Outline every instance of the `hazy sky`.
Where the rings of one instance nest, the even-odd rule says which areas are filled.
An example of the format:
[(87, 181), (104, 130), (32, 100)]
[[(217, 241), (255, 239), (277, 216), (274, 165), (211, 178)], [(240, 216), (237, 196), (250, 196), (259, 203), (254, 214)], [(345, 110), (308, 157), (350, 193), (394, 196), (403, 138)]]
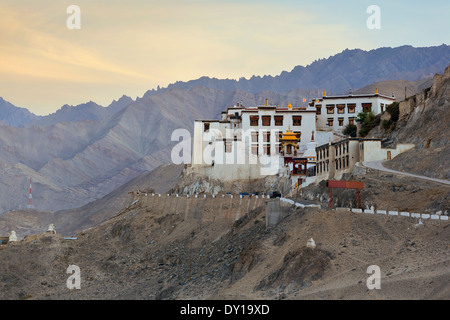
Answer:
[[(381, 47), (394, 47), (407, 44), (418, 47), (450, 44), (450, 0), (421, 1), (391, 0), (308, 1), (298, 0), (259, 1), (202, 0), (95, 0), (38, 0), (1, 0), (0, 5), (0, 96), (14, 104), (41, 115), (54, 112), (64, 104), (77, 105), (91, 100), (105, 106), (124, 94), (135, 98), (158, 86), (164, 87), (176, 81), (186, 81), (205, 76), (221, 78), (248, 78), (254, 75), (277, 75), (284, 71), (290, 71), (297, 65), (307, 65), (320, 58), (327, 58), (347, 48), (369, 50)], [(67, 7), (74, 4), (81, 8), (81, 29), (68, 30), (66, 23), (68, 18)], [(381, 11), (381, 29), (368, 29), (366, 22), (370, 15), (366, 11), (369, 5), (378, 5)]]

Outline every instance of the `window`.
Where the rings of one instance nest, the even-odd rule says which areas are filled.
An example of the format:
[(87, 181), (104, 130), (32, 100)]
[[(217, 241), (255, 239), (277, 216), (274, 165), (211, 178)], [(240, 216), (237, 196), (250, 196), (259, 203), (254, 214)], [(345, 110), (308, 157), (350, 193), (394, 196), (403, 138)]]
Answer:
[(258, 155), (258, 146), (259, 145), (255, 144), (251, 146), (252, 155)]
[(270, 144), (266, 144), (264, 147), (264, 151), (266, 155), (270, 155)]
[(335, 106), (334, 104), (330, 105), (326, 105), (327, 110), (327, 114), (334, 114), (334, 110)]
[(354, 125), (355, 118), (351, 117), (353, 118), (349, 118), (349, 123), (350, 125)]
[(274, 116), (275, 124), (275, 126), (282, 126), (283, 124), (283, 116)]
[(251, 139), (252, 143), (256, 143), (255, 142), (257, 143), (259, 139), (259, 135), (257, 131), (255, 132), (251, 132)]
[(385, 112), (384, 111), (384, 105), (382, 102), (380, 105), (381, 113)]
[(344, 120), (344, 118), (338, 118), (338, 120), (339, 126), (343, 126)]
[(333, 126), (333, 120), (334, 122), (333, 118), (328, 118), (327, 121), (327, 125), (329, 126)]
[(204, 123), (204, 132), (208, 132), (210, 127), (210, 123)]
[(372, 107), (372, 103), (362, 103), (362, 106), (363, 112), (370, 112)]
[(301, 124), (302, 116), (293, 116), (293, 126), (301, 126)]
[(232, 151), (232, 142), (230, 142), (226, 141), (225, 144), (225, 153), (231, 153)]
[(271, 116), (262, 116), (262, 125), (265, 126), (270, 126), (271, 118)]
[(270, 142), (270, 131), (267, 131), (263, 133), (263, 142)]
[(321, 111), (322, 105), (316, 105), (316, 114), (319, 115), (321, 114)]
[(338, 104), (336, 105), (337, 109), (337, 113), (340, 114), (344, 114), (345, 112), (345, 104)]
[(356, 108), (356, 104), (352, 103), (353, 104), (347, 104), (348, 112), (349, 113), (355, 113)]
[(251, 115), (250, 118), (250, 126), (258, 126), (259, 124), (259, 116)]

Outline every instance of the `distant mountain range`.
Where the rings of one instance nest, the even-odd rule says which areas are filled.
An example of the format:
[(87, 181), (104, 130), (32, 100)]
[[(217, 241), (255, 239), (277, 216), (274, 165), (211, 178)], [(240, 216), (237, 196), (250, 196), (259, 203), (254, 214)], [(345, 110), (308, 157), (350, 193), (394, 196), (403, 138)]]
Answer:
[(317, 89), (324, 88), (331, 93), (339, 94), (351, 89), (358, 89), (379, 81), (392, 80), (402, 80), (415, 81), (431, 77), (436, 73), (443, 73), (450, 60), (450, 46), (444, 44), (440, 46), (417, 48), (410, 46), (404, 46), (393, 48), (387, 47), (366, 51), (359, 49), (347, 50), (326, 59), (317, 60), (307, 66), (297, 66), (290, 72), (284, 71), (278, 76), (254, 76), (249, 79), (242, 78), (238, 80), (226, 79), (220, 79), (204, 77), (186, 82), (179, 82), (169, 85), (167, 89), (179, 88), (188, 89), (198, 86), (203, 86), (223, 90), (242, 90), (256, 93), (266, 90), (277, 92), (285, 92), (299, 88), (306, 89)]
[(330, 58), (317, 61), (306, 67), (297, 67), (276, 77), (253, 77), (248, 80), (223, 80), (204, 78), (183, 83), (179, 82), (159, 90), (151, 90), (136, 100), (123, 96), (105, 108), (91, 101), (77, 106), (65, 106), (49, 116), (36, 116), (25, 109), (16, 107), (0, 98), (0, 213), (26, 207), (28, 196), (28, 181), (31, 176), (33, 183), (33, 196), (37, 210), (54, 211), (79, 207), (104, 196), (130, 180), (163, 164), (171, 163), (170, 156), (172, 148), (177, 142), (171, 140), (172, 130), (184, 127), (192, 132), (194, 119), (217, 118), (224, 108), (239, 102), (247, 106), (263, 104), (266, 97), (273, 104), (287, 105), (290, 101), (295, 105), (302, 104), (303, 98), (310, 99), (321, 97), (322, 91), (342, 93), (350, 88), (374, 92), (373, 84), (379, 81), (390, 80), (375, 85), (381, 92), (389, 95), (393, 92), (403, 99), (404, 86), (409, 90), (408, 95), (414, 94), (423, 87), (429, 85), (428, 78), (436, 73), (442, 73), (450, 60), (450, 46), (443, 45), (438, 47), (416, 48), (407, 46), (396, 48), (383, 48), (366, 52), (361, 50), (347, 50)]

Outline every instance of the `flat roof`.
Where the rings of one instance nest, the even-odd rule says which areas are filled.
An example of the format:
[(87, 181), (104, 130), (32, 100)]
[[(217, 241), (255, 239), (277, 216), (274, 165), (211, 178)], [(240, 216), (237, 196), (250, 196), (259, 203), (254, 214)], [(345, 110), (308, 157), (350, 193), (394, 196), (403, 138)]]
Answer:
[[(346, 138), (342, 140), (330, 143), (332, 144), (330, 145), (334, 145), (342, 143), (348, 141), (359, 141), (357, 142), (366, 141), (383, 141), (383, 139), (381, 138), (359, 138), (353, 137), (355, 138)], [(329, 146), (329, 143), (328, 143), (321, 145), (315, 148), (317, 149), (320, 148), (325, 148), (323, 147)]]
[(395, 97), (391, 97), (380, 94), (347, 94), (349, 95), (331, 96), (326, 96), (322, 97), (322, 100), (329, 99), (343, 99), (362, 98), (373, 98), (378, 97), (391, 100), (396, 100), (396, 98)]

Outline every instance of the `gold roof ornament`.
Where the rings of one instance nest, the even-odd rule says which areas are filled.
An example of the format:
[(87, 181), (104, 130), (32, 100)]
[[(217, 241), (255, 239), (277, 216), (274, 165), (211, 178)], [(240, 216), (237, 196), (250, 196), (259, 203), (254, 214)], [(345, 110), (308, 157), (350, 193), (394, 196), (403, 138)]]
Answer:
[(288, 142), (297, 142), (301, 139), (299, 138), (297, 138), (297, 133), (295, 133), (289, 128), (283, 135), (280, 139), (281, 141)]

